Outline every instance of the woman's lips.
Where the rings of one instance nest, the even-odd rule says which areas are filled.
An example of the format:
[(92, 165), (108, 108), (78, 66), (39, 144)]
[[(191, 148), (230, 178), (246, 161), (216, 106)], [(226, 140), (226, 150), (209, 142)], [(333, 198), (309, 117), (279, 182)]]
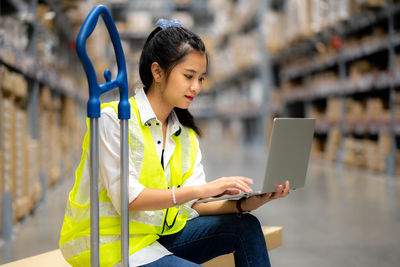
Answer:
[(195, 98), (194, 97), (186, 95), (185, 96), (186, 98), (191, 101)]

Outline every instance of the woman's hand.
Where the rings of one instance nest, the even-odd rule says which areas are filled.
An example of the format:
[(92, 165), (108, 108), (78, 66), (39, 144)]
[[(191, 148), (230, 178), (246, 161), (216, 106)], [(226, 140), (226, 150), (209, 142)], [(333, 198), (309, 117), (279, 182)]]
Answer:
[(254, 210), (268, 202), (275, 199), (286, 197), (289, 193), (290, 185), (289, 181), (286, 181), (283, 188), (282, 185), (277, 186), (276, 192), (264, 194), (264, 195), (255, 196), (242, 200), (241, 204), (241, 208), (245, 211), (250, 211)]
[(200, 198), (204, 198), (215, 197), (220, 196), (225, 194), (232, 195), (238, 194), (242, 191), (248, 193), (252, 191), (249, 186), (253, 181), (249, 178), (238, 176), (234, 176), (230, 177), (223, 177), (215, 180), (206, 184), (199, 186), (200, 188), (199, 193), (200, 191)]

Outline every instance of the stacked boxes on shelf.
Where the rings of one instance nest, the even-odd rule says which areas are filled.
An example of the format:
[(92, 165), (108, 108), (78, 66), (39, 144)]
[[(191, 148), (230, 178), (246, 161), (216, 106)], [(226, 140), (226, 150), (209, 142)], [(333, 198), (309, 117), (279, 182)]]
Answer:
[(273, 54), (277, 53), (283, 49), (285, 45), (285, 36), (281, 33), (285, 32), (284, 27), (284, 23), (285, 17), (283, 12), (279, 11), (270, 11), (263, 15), (263, 22), (265, 25), (265, 39), (266, 49)]
[(365, 121), (366, 117), (365, 116), (363, 102), (355, 100), (351, 98), (347, 98), (346, 101), (346, 121), (351, 123), (355, 123), (363, 121)]
[[(50, 133), (49, 129), (50, 125), (50, 115), (49, 108), (51, 100), (50, 89), (46, 86), (42, 88), (40, 93), (39, 108), (39, 143), (40, 151), (39, 149), (40, 168), (41, 176), (45, 175), (43, 172), (50, 170), (50, 162), (49, 160), (51, 156), (50, 154), (51, 152), (49, 141), (50, 139)], [(49, 185), (49, 181), (46, 181), (48, 187)]]
[[(227, 78), (234, 76), (247, 69), (257, 65), (259, 59), (258, 50), (259, 38), (256, 27), (249, 26), (257, 15), (257, 11), (258, 1), (253, 0), (249, 1), (241, 0), (236, 2), (236, 6), (232, 1), (226, 0), (224, 1), (214, 0), (210, 2), (210, 9), (214, 11), (214, 20), (212, 36), (214, 42), (212, 46), (215, 50), (211, 58), (213, 67), (210, 76), (210, 80), (220, 83)], [(242, 29), (247, 27), (251, 28), (246, 31)], [(231, 18), (235, 18), (233, 21)]]
[(341, 106), (340, 99), (335, 97), (328, 99), (326, 115), (326, 117), (329, 122), (333, 122), (335, 123), (339, 122), (341, 115)]
[(385, 108), (384, 105), (383, 100), (380, 98), (370, 98), (367, 100), (366, 109), (366, 114), (367, 120), (374, 121), (380, 121), (389, 122), (391, 114), (390, 115), (390, 110)]
[(397, 151), (396, 156), (396, 177), (400, 177), (400, 151)]
[(1, 105), (2, 109), (1, 116), (1, 130), (1, 153), (2, 171), (1, 175), (2, 179), (2, 195), (7, 194), (12, 195), (14, 200), (14, 187), (15, 189), (14, 180), (15, 166), (14, 162), (15, 158), (15, 144), (14, 140), (15, 128), (15, 106), (14, 97), (7, 92), (6, 93), (3, 88), (3, 93), (1, 97)]
[(28, 184), (29, 180), (29, 151), (28, 138), (29, 134), (27, 128), (27, 113), (18, 105), (16, 109), (15, 118), (15, 135), (14, 133), (15, 141), (15, 161), (13, 162), (15, 166), (15, 172), (14, 176), (15, 182), (15, 195), (15, 213), (17, 221), (30, 212), (30, 197)]
[(28, 146), (29, 152), (28, 178), (29, 193), (30, 199), (30, 203), (29, 208), (32, 210), (41, 198), (42, 192), (40, 181), (40, 172), (39, 167), (40, 169), (39, 154), (39, 145), (38, 140), (33, 139), (29, 137), (29, 142)]
[[(286, 32), (278, 36), (284, 40), (272, 40), (275, 36), (267, 35), (267, 48), (275, 55), (272, 62), (277, 70), (278, 78), (275, 86), (279, 86), (282, 93), (286, 112), (290, 116), (307, 116), (317, 118), (316, 134), (312, 156), (321, 157), (333, 161), (341, 160), (348, 165), (366, 168), (378, 172), (387, 172), (393, 174), (390, 162), (396, 161), (397, 170), (400, 174), (400, 148), (399, 144), (400, 118), (399, 66), (400, 56), (396, 54), (399, 48), (399, 25), (395, 22), (400, 13), (399, 2), (366, 0), (346, 1), (309, 0), (304, 1), (286, 0), (284, 4), (274, 1), (269, 10), (270, 20), (266, 19), (267, 25), (272, 25), (272, 32)], [(310, 25), (302, 25), (302, 20)], [(393, 160), (393, 154), (399, 154)]]
[(49, 161), (48, 178), (48, 185), (50, 186), (57, 182), (61, 177), (61, 172), (62, 172), (60, 164), (61, 164), (61, 134), (60, 123), (61, 125), (60, 113), (61, 101), (57, 98), (51, 98), (49, 116), (49, 129), (48, 127), (49, 134), (48, 147), (49, 145), (48, 151), (50, 152), (48, 156)]
[(59, 125), (60, 121), (59, 116), (59, 101), (52, 99), (51, 92), (48, 87), (44, 86), (41, 91), (40, 99), (39, 122), (39, 134), (40, 156), (40, 169), (47, 172), (47, 187), (49, 187), (59, 180), (61, 176), (60, 161), (60, 132)]
[(388, 123), (390, 120), (390, 110), (384, 108), (384, 103), (382, 99), (372, 97), (365, 100), (355, 100), (351, 98), (346, 98), (346, 121), (352, 123), (360, 123), (371, 122)]
[[(386, 169), (386, 162), (390, 152), (390, 135), (381, 133), (379, 136), (378, 143), (367, 140), (366, 139), (367, 144), (363, 145), (365, 146), (365, 153), (367, 160), (366, 167), (374, 171), (384, 173)], [(368, 151), (368, 143), (369, 141), (369, 146), (371, 151)], [(371, 152), (375, 152), (375, 154), (373, 153), (368, 153)]]
[[(214, 54), (212, 59), (213, 70), (211, 74), (211, 79), (219, 82), (230, 77), (235, 73), (238, 74), (252, 67), (256, 66), (259, 62), (259, 58), (257, 53), (258, 49), (258, 36), (256, 30), (248, 33), (243, 33), (235, 35), (232, 35), (231, 39), (227, 45), (224, 49), (217, 49)], [(255, 51), (250, 53), (249, 51)]]
[(12, 196), (14, 221), (16, 221), (27, 215), (40, 198), (40, 195), (33, 199), (34, 189), (38, 190), (31, 181), (39, 181), (38, 170), (38, 155), (33, 154), (38, 150), (37, 146), (31, 144), (35, 142), (31, 138), (27, 127), (28, 123), (26, 108), (27, 88), (27, 83), (24, 77), (20, 74), (12, 72), (3, 67), (1, 77), (1, 83), (2, 91), (1, 104), (2, 110), (1, 127), (2, 131), (1, 140), (1, 156), (2, 168), (1, 173), (2, 187), (1, 191), (8, 193)]
[(336, 161), (337, 159), (337, 155), (339, 150), (341, 139), (341, 135), (340, 130), (338, 126), (337, 126), (330, 128), (329, 132), (326, 145), (326, 148), (324, 152), (324, 159), (328, 160), (329, 161)]
[[(286, 0), (286, 2), (284, 10), (268, 10), (265, 16), (264, 22), (268, 31), (267, 40), (267, 47), (272, 48), (271, 52), (279, 52), (286, 45), (310, 38), (314, 34), (318, 34), (326, 30), (330, 27), (333, 27), (342, 21), (345, 21), (366, 9), (384, 6), (388, 1), (366, 1), (360, 0), (339, 1), (317, 0), (306, 0), (302, 1), (296, 0)], [(277, 38), (279, 40), (270, 40)]]
[(76, 118), (75, 112), (76, 112), (74, 107), (75, 103), (69, 98), (64, 98), (62, 102), (61, 109), (61, 116), (60, 114), (61, 122), (61, 134), (60, 132), (61, 140), (61, 150), (63, 151), (63, 155), (64, 169), (65, 173), (69, 174), (72, 172), (73, 164), (73, 155), (74, 151), (73, 138), (74, 134), (75, 130), (73, 127), (73, 118)]
[(351, 137), (346, 137), (344, 141), (344, 162), (346, 165), (358, 167), (367, 168), (373, 171), (383, 173), (386, 169), (386, 161), (388, 156), (389, 156), (391, 144), (391, 139), (390, 135), (385, 133), (380, 133), (377, 141), (373, 141), (368, 139), (358, 139)]
[[(69, 97), (65, 97), (65, 102), (62, 109), (61, 99), (52, 99), (50, 88), (44, 86), (41, 90), (39, 105), (39, 140), (33, 139), (28, 128), (29, 124), (27, 110), (27, 88), (20, 88), (26, 86), (26, 82), (19, 82), (20, 78), (24, 78), (19, 74), (3, 69), (2, 73), (0, 106), (1, 110), (0, 175), (0, 204), (4, 193), (10, 194), (12, 198), (13, 219), (15, 223), (29, 213), (41, 199), (43, 190), (40, 180), (41, 173), (47, 177), (47, 188), (57, 182), (63, 174), (70, 175), (73, 170), (73, 165), (77, 159), (76, 155), (79, 153), (84, 131), (82, 120), (78, 111), (79, 104)], [(18, 78), (9, 79), (8, 75)], [(66, 168), (62, 168), (62, 161)]]
[(28, 132), (26, 127), (27, 121), (26, 114), (23, 110), (27, 95), (27, 83), (24, 77), (20, 74), (10, 71), (6, 68), (2, 68), (1, 79), (1, 86), (4, 93), (2, 102), (3, 112), (2, 128), (4, 132), (2, 139), (2, 160), (4, 160), (4, 173), (1, 174), (4, 178), (4, 192), (12, 194), (13, 203), (13, 213), (15, 222), (29, 212), (29, 208), (27, 208), (28, 196), (26, 193), (27, 186), (25, 180), (27, 176), (27, 169), (24, 167), (27, 166), (27, 154), (25, 150), (27, 146), (26, 140)]
[[(36, 205), (43, 196), (43, 186), (47, 187), (59, 180), (64, 172), (62, 167), (63, 155), (70, 158), (65, 163), (69, 171), (66, 175), (71, 174), (73, 165), (78, 159), (70, 154), (76, 155), (80, 148), (84, 128), (78, 123), (83, 120), (78, 112), (72, 113), (70, 119), (75, 127), (66, 128), (66, 132), (71, 142), (61, 145), (61, 98), (68, 99), (69, 104), (77, 110), (80, 105), (76, 100), (85, 97), (87, 91), (79, 92), (75, 88), (86, 87), (86, 81), (79, 68), (71, 68), (76, 65), (77, 58), (73, 51), (73, 43), (76, 33), (68, 20), (69, 16), (75, 17), (74, 23), (81, 24), (83, 19), (92, 7), (92, 3), (87, 3), (84, 15), (79, 16), (78, 12), (69, 12), (65, 17), (63, 7), (77, 5), (77, 1), (65, 1), (61, 2), (45, 1), (37, 4), (29, 5), (22, 1), (18, 1), (18, 5), (14, 6), (12, 1), (6, 1), (2, 7), (0, 27), (0, 101), (0, 219), (12, 213), (14, 224), (28, 214)], [(40, 177), (46, 177), (49, 184), (42, 185)], [(0, 231), (9, 226), (10, 221), (6, 219), (6, 224), (0, 226)], [(38, 88), (40, 96), (37, 104), (36, 92)], [(49, 87), (53, 90), (56, 97), (52, 97)], [(60, 16), (66, 19), (60, 24)], [(5, 211), (2, 204), (6, 204)], [(100, 33), (103, 37), (108, 35)], [(101, 56), (101, 52), (95, 52)], [(65, 6), (60, 8), (61, 3)]]
[[(3, 156), (3, 123), (2, 125), (3, 119), (2, 114), (4, 114), (3, 107), (1, 89), (0, 92), (0, 137), (0, 178), (1, 176), (0, 183), (0, 207), (2, 207), (2, 198), (4, 185), (3, 172), (4, 159)], [(0, 208), (0, 229), (2, 229), (2, 208)], [(1, 68), (0, 70), (1, 72)], [(1, 87), (1, 83), (0, 85)]]
[(61, 118), (61, 141), (62, 160), (64, 163), (64, 170), (66, 175), (70, 175), (74, 171), (75, 163), (79, 162), (79, 159), (82, 147), (82, 143), (86, 129), (86, 121), (83, 117), (84, 117), (79, 108), (79, 104), (71, 98), (64, 98), (62, 102), (61, 109), (60, 120)]

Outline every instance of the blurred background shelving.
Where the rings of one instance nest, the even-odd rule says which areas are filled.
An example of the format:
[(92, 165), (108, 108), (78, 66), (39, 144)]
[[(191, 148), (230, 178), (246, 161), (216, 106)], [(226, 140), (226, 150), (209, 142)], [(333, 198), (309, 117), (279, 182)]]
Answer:
[[(313, 155), (318, 158), (322, 157), (328, 160), (351, 166), (361, 167), (392, 175), (399, 175), (400, 158), (398, 140), (398, 117), (400, 113), (398, 106), (399, 97), (398, 86), (398, 30), (397, 19), (399, 15), (399, 3), (395, 1), (321, 1), (300, 2), (295, 1), (286, 1), (284, 11), (275, 10), (275, 16), (283, 20), (290, 18), (296, 21), (288, 22), (288, 34), (285, 39), (271, 44), (275, 52), (272, 62), (275, 68), (278, 79), (276, 94), (281, 94), (286, 116), (304, 116), (318, 118), (317, 123)], [(297, 14), (290, 14), (291, 10)], [(297, 9), (305, 12), (296, 12)]]
[[(198, 116), (220, 122), (222, 128), (236, 133), (238, 140), (258, 144), (266, 141), (266, 128), (261, 125), (272, 118), (281, 116), (298, 117), (313, 117), (318, 118), (312, 156), (344, 165), (367, 168), (375, 172), (387, 173), (393, 176), (400, 174), (399, 129), (400, 102), (398, 65), (399, 59), (399, 27), (400, 5), (398, 1), (288, 1), (210, 1), (210, 8), (214, 10), (213, 42), (209, 90), (202, 95), (193, 109)], [(269, 84), (263, 80), (262, 72), (268, 72)], [(259, 28), (266, 31), (263, 37), (260, 33)]]
[(73, 54), (75, 33), (72, 24), (72, 20), (67, 19), (64, 12), (73, 7), (71, 2), (62, 5), (58, 2), (49, 0), (43, 1), (3, 0), (0, 7), (0, 123), (1, 134), (0, 145), (1, 158), (0, 162), (1, 180), (0, 196), (1, 206), (1, 229), (2, 237), (7, 240), (11, 239), (12, 226), (35, 210), (40, 200), (45, 199), (47, 189), (62, 179), (72, 174), (75, 163), (79, 157), (80, 144), (84, 128), (82, 117), (86, 92), (80, 89), (84, 80), (79, 77), (79, 70), (74, 67), (77, 63), (77, 57)]

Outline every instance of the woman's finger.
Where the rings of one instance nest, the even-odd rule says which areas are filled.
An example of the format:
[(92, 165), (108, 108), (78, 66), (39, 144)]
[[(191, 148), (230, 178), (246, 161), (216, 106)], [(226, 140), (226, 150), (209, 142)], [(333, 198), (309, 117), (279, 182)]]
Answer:
[(247, 193), (252, 191), (252, 189), (247, 185), (252, 183), (252, 180), (248, 178), (242, 177), (228, 177), (228, 182), (225, 186), (227, 187), (225, 188), (233, 187), (241, 190)]
[(290, 188), (290, 184), (288, 180), (287, 182), (286, 180), (284, 190), (282, 196), (284, 197), (288, 195), (289, 193)]
[(238, 189), (227, 189), (223, 194), (223, 195), (227, 194), (228, 195), (235, 195), (240, 193), (240, 190)]

